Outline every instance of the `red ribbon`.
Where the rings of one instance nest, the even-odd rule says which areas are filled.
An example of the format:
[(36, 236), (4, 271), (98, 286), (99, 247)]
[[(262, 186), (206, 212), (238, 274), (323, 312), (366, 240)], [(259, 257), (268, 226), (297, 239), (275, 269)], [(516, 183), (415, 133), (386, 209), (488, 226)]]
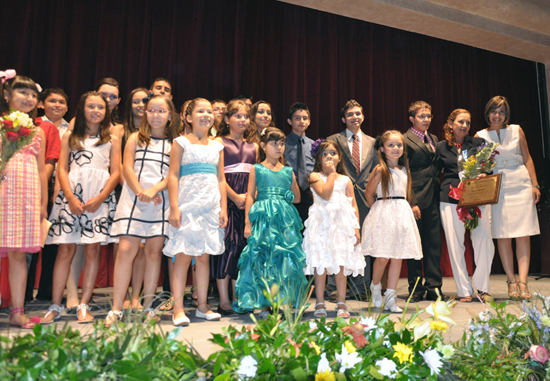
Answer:
[[(466, 219), (475, 219), (469, 212), (469, 207), (458, 207), (458, 205), (456, 209), (460, 220), (463, 222), (466, 222)], [(462, 192), (463, 183), (461, 182), (457, 188), (450, 187), (449, 197), (454, 198), (452, 199), (460, 200)], [(476, 215), (481, 219), (481, 211), (476, 205), (471, 207)]]
[(452, 199), (460, 200), (461, 195), (462, 191), (463, 183), (461, 182), (457, 188), (455, 188), (451, 186), (450, 187), (449, 197), (454, 198)]

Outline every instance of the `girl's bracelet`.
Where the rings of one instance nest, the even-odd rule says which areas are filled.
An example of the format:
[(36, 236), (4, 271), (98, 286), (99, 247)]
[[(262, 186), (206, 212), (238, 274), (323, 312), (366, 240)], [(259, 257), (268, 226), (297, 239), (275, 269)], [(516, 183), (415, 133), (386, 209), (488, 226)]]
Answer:
[(540, 190), (540, 186), (538, 185), (533, 185), (534, 188), (536, 188)]

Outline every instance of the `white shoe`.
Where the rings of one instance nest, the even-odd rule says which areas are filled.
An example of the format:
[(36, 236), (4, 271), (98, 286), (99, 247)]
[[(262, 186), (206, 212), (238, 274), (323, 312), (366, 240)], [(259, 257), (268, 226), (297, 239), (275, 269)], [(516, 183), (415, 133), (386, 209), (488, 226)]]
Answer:
[(174, 315), (172, 318), (173, 324), (175, 326), (188, 326), (190, 323), (190, 319), (186, 316), (181, 317), (177, 319), (174, 319)]
[(378, 285), (375, 285), (371, 282), (370, 288), (371, 292), (371, 296), (374, 306), (374, 307), (378, 308), (381, 307), (383, 302), (381, 292), (382, 287), (380, 282)]
[(404, 311), (398, 306), (397, 307), (395, 291), (393, 290), (388, 290), (385, 295), (384, 298), (385, 306), (384, 304), (384, 309), (385, 311), (389, 310), (393, 313), (399, 313)]
[(210, 311), (209, 313), (203, 313), (197, 309), (196, 312), (196, 317), (198, 318), (205, 319), (208, 321), (220, 320), (221, 318), (221, 314)]

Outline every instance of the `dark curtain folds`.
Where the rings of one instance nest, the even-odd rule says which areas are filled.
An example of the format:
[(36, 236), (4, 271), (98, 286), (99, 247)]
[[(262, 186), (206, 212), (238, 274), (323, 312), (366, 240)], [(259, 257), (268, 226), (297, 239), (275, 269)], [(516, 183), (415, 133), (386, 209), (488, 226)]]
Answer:
[[(443, 124), (452, 110), (460, 107), (472, 111), (472, 134), (486, 126), (483, 117), (484, 106), (491, 97), (498, 94), (509, 97), (513, 122), (523, 126), (541, 182), (543, 170), (541, 126), (535, 63), (447, 41), (270, 0), (148, 1), (76, 1), (64, 0), (24, 1), (2, 2), (2, 9), (10, 9), (1, 22), (0, 70), (11, 68), (34, 79), (44, 87), (63, 87), (70, 96), (70, 118), (81, 94), (93, 88), (98, 80), (109, 75), (121, 83), (122, 107), (129, 91), (140, 86), (148, 87), (153, 79), (160, 76), (170, 79), (173, 85), (174, 100), (178, 109), (185, 100), (197, 97), (230, 99), (240, 93), (250, 93), (256, 100), (264, 99), (272, 105), (278, 126), (287, 132), (286, 111), (294, 101), (306, 102), (311, 110), (312, 123), (307, 134), (312, 138), (325, 137), (342, 129), (339, 111), (348, 99), (356, 99), (364, 108), (365, 119), (363, 130), (374, 137), (389, 128), (404, 131), (408, 128), (407, 108), (411, 102), (421, 99), (431, 103), (435, 117), (430, 130), (441, 138)], [(540, 269), (541, 248), (537, 236), (532, 241), (532, 269)], [(496, 255), (494, 270), (502, 271)]]

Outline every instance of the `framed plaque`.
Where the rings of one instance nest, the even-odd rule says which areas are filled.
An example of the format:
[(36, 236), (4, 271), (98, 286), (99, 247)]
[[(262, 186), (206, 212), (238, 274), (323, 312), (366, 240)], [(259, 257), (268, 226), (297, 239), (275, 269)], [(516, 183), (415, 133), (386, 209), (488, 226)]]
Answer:
[(501, 174), (487, 176), (480, 179), (467, 179), (463, 181), (462, 191), (458, 205), (460, 207), (467, 207), (498, 203), (501, 183)]

